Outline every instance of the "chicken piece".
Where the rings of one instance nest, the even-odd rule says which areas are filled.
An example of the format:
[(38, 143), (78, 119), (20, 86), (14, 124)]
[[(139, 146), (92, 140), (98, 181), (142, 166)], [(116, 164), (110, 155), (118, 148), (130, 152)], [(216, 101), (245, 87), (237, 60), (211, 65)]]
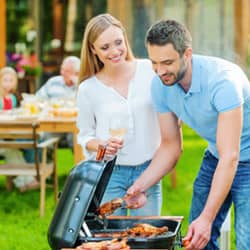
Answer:
[(135, 224), (134, 227), (127, 230), (129, 236), (133, 236), (134, 237), (138, 236), (143, 237), (151, 237), (159, 235), (164, 233), (168, 231), (168, 227), (166, 226), (160, 227), (156, 227), (146, 223), (143, 223), (139, 224)]
[(96, 233), (95, 232), (94, 237), (99, 238), (103, 238), (107, 237), (118, 238), (139, 237), (146, 238), (150, 237), (154, 237), (162, 234), (168, 231), (168, 227), (166, 226), (160, 227), (156, 227), (149, 224), (143, 223), (139, 224), (135, 224), (134, 227), (127, 229), (123, 231), (117, 232), (108, 232)]
[(84, 243), (76, 248), (76, 250), (129, 250), (130, 248), (127, 244), (127, 239), (120, 240), (116, 239), (112, 239), (114, 240), (108, 241), (92, 242)]
[(116, 238), (126, 238), (128, 236), (127, 229), (126, 231), (110, 232), (94, 233), (94, 237), (97, 238), (109, 238), (107, 237)]
[(102, 241), (100, 242), (92, 242), (84, 243), (76, 248), (78, 250), (102, 250), (104, 245), (104, 242)]
[(120, 240), (116, 240), (107, 246), (107, 250), (127, 250), (131, 248), (127, 245), (127, 239), (121, 239), (123, 240), (118, 241)]
[(124, 200), (121, 198), (116, 198), (112, 200), (103, 204), (97, 209), (97, 213), (102, 216), (110, 215), (111, 214), (117, 209), (123, 206)]

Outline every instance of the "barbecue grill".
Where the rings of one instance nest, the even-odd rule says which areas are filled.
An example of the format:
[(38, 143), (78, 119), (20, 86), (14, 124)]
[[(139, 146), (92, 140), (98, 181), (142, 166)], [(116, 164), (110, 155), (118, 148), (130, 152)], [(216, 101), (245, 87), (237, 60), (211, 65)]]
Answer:
[(84, 242), (89, 242), (107, 240), (113, 239), (109, 237), (93, 237), (94, 233), (111, 232), (115, 232), (125, 230), (132, 227), (136, 223), (147, 223), (159, 227), (166, 226), (169, 228), (168, 232), (154, 237), (144, 238), (140, 237), (128, 238), (128, 245), (133, 249), (164, 249), (173, 250), (176, 244), (180, 244), (180, 230), (182, 217), (175, 218), (158, 216), (156, 217), (132, 217), (109, 216), (105, 218), (99, 216), (96, 211), (99, 206), (113, 169), (115, 163), (115, 159), (106, 162), (94, 161), (85, 161), (80, 163), (70, 171), (70, 173), (66, 180), (63, 190), (60, 194), (57, 206), (48, 230), (48, 240), (49, 244), (53, 250), (58, 250), (62, 248), (72, 248), (77, 246)]

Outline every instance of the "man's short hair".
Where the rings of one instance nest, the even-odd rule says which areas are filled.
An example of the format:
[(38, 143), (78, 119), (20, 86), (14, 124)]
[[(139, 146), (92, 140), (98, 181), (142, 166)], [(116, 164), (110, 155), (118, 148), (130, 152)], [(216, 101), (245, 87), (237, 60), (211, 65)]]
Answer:
[(167, 44), (172, 44), (176, 51), (181, 55), (183, 55), (183, 54), (188, 47), (192, 47), (192, 38), (190, 33), (186, 27), (180, 23), (174, 20), (160, 20), (151, 26), (147, 32), (146, 37), (146, 41), (145, 39), (146, 44), (153, 45), (163, 46)]

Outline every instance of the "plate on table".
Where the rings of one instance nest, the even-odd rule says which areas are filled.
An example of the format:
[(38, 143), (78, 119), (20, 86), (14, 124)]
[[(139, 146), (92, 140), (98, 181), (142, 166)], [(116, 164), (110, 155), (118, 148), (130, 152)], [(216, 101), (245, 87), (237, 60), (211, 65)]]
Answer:
[(53, 115), (51, 116), (58, 117), (66, 117), (64, 118), (76, 117), (78, 113), (78, 110), (75, 108), (54, 108), (50, 110), (49, 113)]
[(16, 116), (15, 115), (1, 114), (0, 112), (0, 121), (7, 120), (5, 121), (15, 120), (16, 118)]
[(38, 119), (39, 116), (37, 115), (18, 115), (16, 118), (19, 120), (26, 121), (30, 121)]

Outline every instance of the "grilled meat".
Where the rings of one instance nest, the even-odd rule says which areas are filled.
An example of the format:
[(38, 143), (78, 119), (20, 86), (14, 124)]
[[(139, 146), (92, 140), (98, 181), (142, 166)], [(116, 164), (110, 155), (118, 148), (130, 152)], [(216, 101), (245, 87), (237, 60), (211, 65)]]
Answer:
[(97, 209), (97, 213), (102, 216), (110, 215), (111, 214), (118, 208), (122, 207), (124, 200), (121, 198), (116, 198), (112, 200), (103, 204)]
[(127, 240), (125, 239), (122, 240), (114, 239), (110, 241), (92, 242), (84, 243), (76, 248), (76, 250), (129, 250), (130, 248), (127, 244)]
[(108, 232), (96, 233), (95, 232), (94, 237), (101, 238), (110, 237), (115, 238), (134, 237), (141, 237), (145, 238), (150, 237), (154, 237), (162, 234), (168, 231), (168, 227), (166, 226), (160, 227), (156, 227), (146, 223), (142, 223), (140, 224), (135, 224), (134, 227), (118, 232)]
[(143, 237), (151, 237), (159, 235), (164, 233), (168, 231), (168, 227), (166, 226), (160, 227), (156, 227), (146, 223), (142, 223), (140, 224), (135, 224), (134, 227), (127, 230), (129, 236), (134, 237), (138, 236)]
[(94, 237), (97, 238), (125, 238), (129, 236), (127, 230), (123, 230), (125, 231), (108, 232), (106, 232), (94, 233)]

